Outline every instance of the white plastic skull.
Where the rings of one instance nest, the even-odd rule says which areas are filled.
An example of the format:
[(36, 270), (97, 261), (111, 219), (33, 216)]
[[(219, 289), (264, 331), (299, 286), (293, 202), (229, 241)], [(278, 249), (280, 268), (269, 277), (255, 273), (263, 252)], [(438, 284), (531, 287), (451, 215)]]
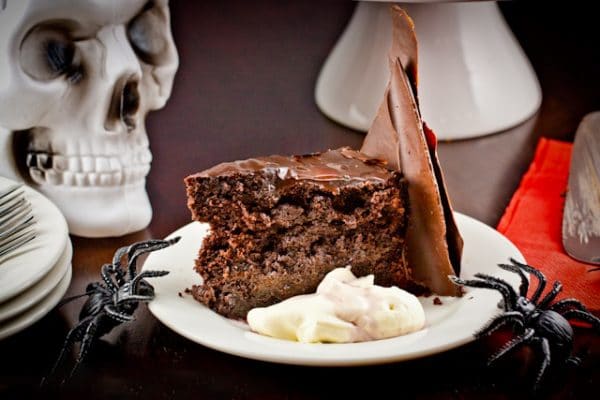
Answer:
[(149, 224), (153, 212), (145, 188), (145, 179), (150, 167), (151, 155), (145, 127), (145, 117), (148, 111), (162, 108), (170, 94), (179, 59), (171, 36), (168, 0), (0, 0), (0, 175), (23, 181), (40, 191), (57, 204), (66, 217), (71, 233), (90, 237), (117, 236), (142, 229)]

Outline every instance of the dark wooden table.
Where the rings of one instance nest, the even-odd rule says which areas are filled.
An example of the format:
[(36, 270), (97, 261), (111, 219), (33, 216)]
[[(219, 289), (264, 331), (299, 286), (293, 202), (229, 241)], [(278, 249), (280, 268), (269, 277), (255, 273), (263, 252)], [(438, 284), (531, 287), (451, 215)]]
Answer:
[[(263, 1), (179, 2), (171, 4), (174, 34), (181, 60), (171, 101), (164, 109), (149, 116), (148, 124), (154, 160), (147, 184), (154, 210), (154, 218), (148, 229), (125, 237), (95, 240), (72, 237), (74, 277), (67, 295), (82, 293), (87, 283), (98, 278), (99, 266), (108, 261), (117, 247), (150, 237), (160, 238), (189, 222), (182, 177), (222, 161), (275, 153), (302, 153), (344, 145), (359, 146), (364, 136), (334, 123), (320, 113), (313, 100), (314, 83), (322, 63), (350, 17), (355, 4), (349, 1)], [(52, 363), (69, 328), (76, 322), (79, 303), (54, 311), (28, 329), (0, 343), (0, 398), (60, 397), (65, 398), (184, 398), (207, 399), (219, 398), (292, 399), (325, 398), (417, 398), (428, 399), (525, 398), (530, 367), (539, 361), (531, 354), (523, 351), (492, 369), (483, 368), (485, 357), (498, 345), (498, 338), (475, 342), (444, 353), (417, 360), (380, 366), (345, 368), (324, 368), (287, 366), (254, 361), (224, 354), (186, 340), (156, 320), (143, 306), (139, 309), (136, 322), (117, 329), (97, 345), (75, 377), (60, 390), (38, 392), (36, 385)], [(600, 108), (600, 73), (599, 26), (592, 8), (582, 4), (541, 10), (542, 3), (511, 2), (502, 4), (503, 12), (534, 66), (545, 94), (540, 112), (519, 127), (489, 137), (441, 144), (440, 154), (456, 209), (495, 227), (531, 158), (535, 144), (540, 135), (570, 141), (582, 115)], [(555, 372), (548, 377), (542, 397), (559, 398), (590, 398), (598, 390), (600, 353), (599, 339), (584, 329), (576, 329), (576, 347), (589, 353), (580, 369)]]

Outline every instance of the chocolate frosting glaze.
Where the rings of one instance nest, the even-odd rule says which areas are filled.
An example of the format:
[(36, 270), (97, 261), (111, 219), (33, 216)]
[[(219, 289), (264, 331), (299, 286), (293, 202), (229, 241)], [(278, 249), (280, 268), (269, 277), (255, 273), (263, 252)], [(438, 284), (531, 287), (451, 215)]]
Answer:
[(385, 161), (367, 156), (348, 147), (343, 147), (339, 149), (323, 152), (297, 156), (286, 156), (276, 155), (222, 163), (195, 175), (202, 177), (231, 176), (229, 175), (255, 173), (260, 171), (277, 175), (284, 186), (286, 181), (293, 180), (310, 180), (318, 183), (322, 189), (335, 192), (340, 186), (345, 185), (359, 184), (366, 181), (375, 182), (384, 182), (392, 176), (393, 170), (388, 169)]
[(413, 279), (441, 295), (459, 295), (460, 291), (446, 276), (459, 274), (462, 249), (462, 239), (456, 227), (435, 149), (436, 141), (434, 135), (422, 122), (415, 93), (417, 78), (416, 73), (417, 53), (413, 22), (399, 6), (393, 6), (392, 11), (394, 36), (390, 54), (390, 79), (377, 114), (360, 150), (369, 156), (386, 160), (389, 166), (402, 171), (408, 182), (410, 213), (409, 226), (407, 232), (407, 252), (409, 264), (413, 270)]

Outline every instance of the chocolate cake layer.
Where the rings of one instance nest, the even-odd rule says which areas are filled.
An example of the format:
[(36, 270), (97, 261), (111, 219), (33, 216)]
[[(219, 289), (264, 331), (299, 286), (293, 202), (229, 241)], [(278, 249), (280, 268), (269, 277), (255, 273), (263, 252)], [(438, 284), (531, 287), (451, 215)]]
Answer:
[(212, 233), (204, 241), (196, 263), (196, 271), (204, 278), (204, 285), (192, 287), (194, 297), (223, 315), (243, 319), (250, 308), (269, 305), (295, 295), (313, 292), (326, 273), (335, 268), (350, 265), (358, 276), (374, 273), (378, 284), (408, 287), (412, 282), (410, 269), (406, 266), (404, 237), (407, 224), (407, 188), (401, 172), (388, 170), (384, 163), (347, 148), (322, 153), (289, 157), (275, 156), (225, 163), (186, 178), (188, 205), (195, 220), (211, 223)]

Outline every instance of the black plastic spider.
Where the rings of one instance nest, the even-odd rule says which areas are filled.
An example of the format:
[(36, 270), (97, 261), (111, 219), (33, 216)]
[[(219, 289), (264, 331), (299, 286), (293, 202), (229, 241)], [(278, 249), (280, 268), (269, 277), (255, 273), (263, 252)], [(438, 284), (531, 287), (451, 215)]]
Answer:
[[(572, 297), (550, 304), (562, 289), (562, 284), (558, 281), (554, 282), (552, 289), (546, 296), (540, 299), (546, 285), (546, 278), (540, 271), (530, 266), (519, 262), (511, 258), (511, 264), (499, 264), (499, 268), (519, 274), (520, 280), (519, 293), (507, 282), (496, 277), (478, 273), (473, 280), (464, 280), (454, 276), (449, 277), (456, 284), (478, 288), (486, 288), (496, 290), (503, 296), (503, 307), (505, 312), (491, 320), (488, 324), (474, 335), (479, 338), (490, 334), (507, 323), (511, 323), (518, 328), (519, 335), (508, 342), (487, 360), (488, 366), (509, 352), (525, 344), (535, 344), (544, 356), (536, 376), (533, 390), (537, 391), (540, 382), (551, 360), (557, 364), (565, 363), (575, 365), (581, 362), (579, 358), (571, 355), (573, 344), (573, 330), (567, 319), (577, 319), (591, 324), (595, 330), (600, 331), (600, 319), (591, 314), (582, 303)], [(529, 282), (524, 271), (536, 277), (538, 281), (538, 286), (529, 300), (526, 296), (529, 288)]]
[[(162, 249), (177, 243), (181, 237), (177, 237), (169, 240), (151, 240), (135, 243), (129, 246), (119, 248), (115, 253), (111, 264), (104, 264), (101, 269), (102, 282), (94, 282), (87, 285), (85, 293), (64, 299), (58, 307), (84, 296), (88, 296), (87, 300), (80, 311), (78, 324), (68, 332), (58, 358), (48, 376), (52, 376), (67, 352), (75, 342), (81, 341), (80, 350), (74, 365), (67, 379), (71, 377), (86, 355), (94, 341), (99, 337), (103, 336), (122, 323), (135, 320), (133, 315), (138, 306), (139, 302), (150, 302), (154, 297), (154, 288), (144, 278), (158, 277), (168, 275), (169, 271), (145, 271), (138, 274), (136, 270), (136, 264), (139, 257), (144, 254)], [(127, 270), (123, 268), (122, 260), (125, 255)]]

